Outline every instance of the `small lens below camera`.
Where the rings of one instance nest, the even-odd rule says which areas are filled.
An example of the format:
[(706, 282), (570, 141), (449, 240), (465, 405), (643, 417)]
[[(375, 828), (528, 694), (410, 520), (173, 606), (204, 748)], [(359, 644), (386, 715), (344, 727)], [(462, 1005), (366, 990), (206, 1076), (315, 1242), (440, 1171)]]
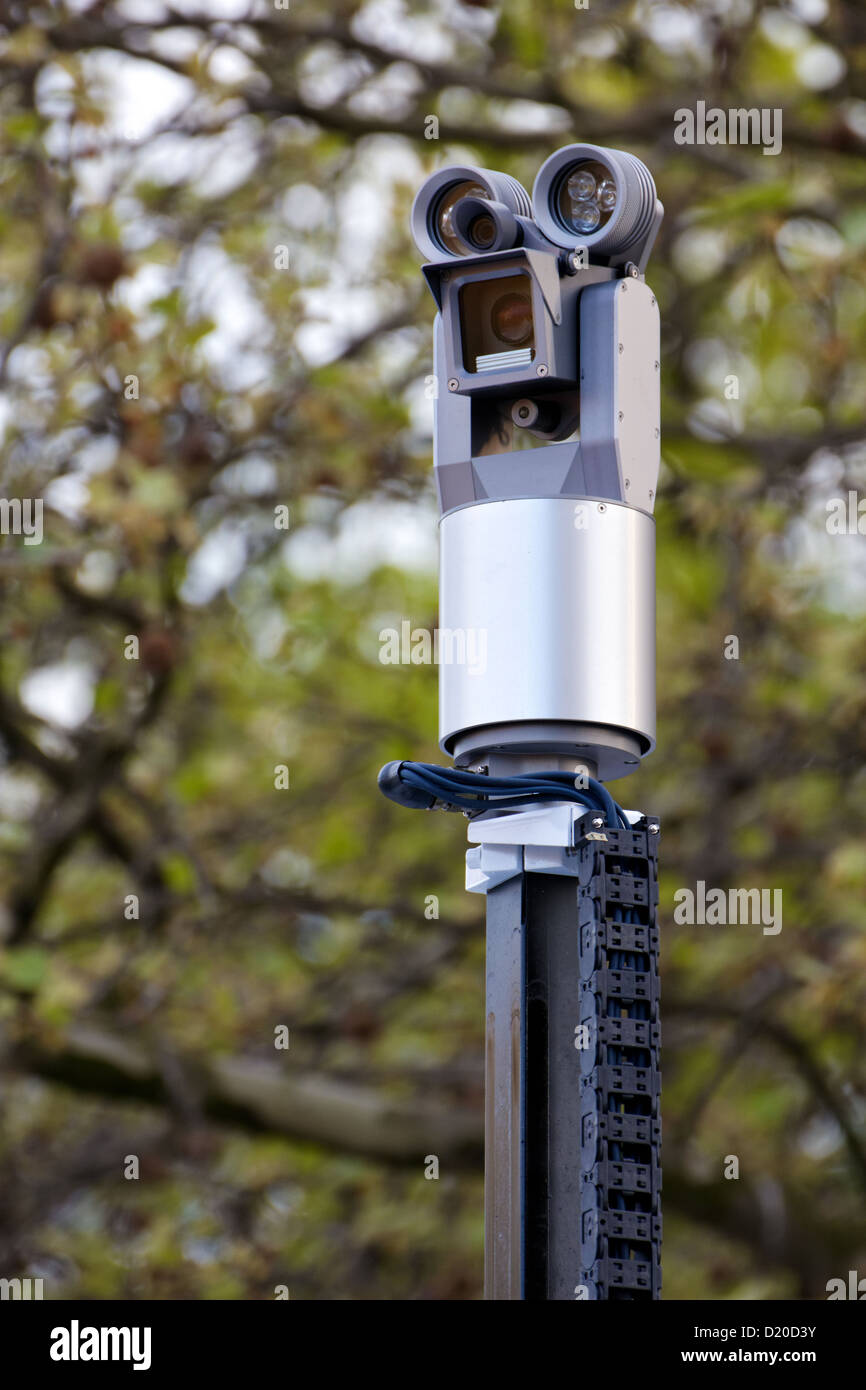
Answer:
[(495, 243), (497, 232), (496, 225), (492, 217), (486, 214), (477, 217), (472, 220), (467, 230), (467, 240), (479, 250), (487, 250)]

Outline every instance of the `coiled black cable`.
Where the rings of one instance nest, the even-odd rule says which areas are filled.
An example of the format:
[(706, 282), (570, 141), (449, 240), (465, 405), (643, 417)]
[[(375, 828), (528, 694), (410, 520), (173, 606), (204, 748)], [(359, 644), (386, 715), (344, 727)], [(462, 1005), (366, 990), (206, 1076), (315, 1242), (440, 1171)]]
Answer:
[(500, 777), (409, 761), (393, 761), (382, 767), (377, 782), (384, 795), (404, 806), (421, 809), (444, 809), (478, 814), (491, 809), (510, 809), (541, 801), (568, 801), (599, 812), (608, 827), (629, 829), (630, 825), (621, 807), (615, 802), (603, 784), (588, 776), (576, 777), (570, 773), (557, 770)]

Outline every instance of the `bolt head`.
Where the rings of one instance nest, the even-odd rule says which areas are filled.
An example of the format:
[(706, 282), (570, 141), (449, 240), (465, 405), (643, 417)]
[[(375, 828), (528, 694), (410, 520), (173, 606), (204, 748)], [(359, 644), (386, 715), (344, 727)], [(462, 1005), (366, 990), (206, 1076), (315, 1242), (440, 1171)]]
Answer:
[(540, 377), (545, 377), (548, 373), (548, 367), (543, 364), (539, 364), (536, 369), (536, 374)]
[(654, 835), (658, 834), (660, 829), (659, 824), (654, 822), (650, 822), (647, 827), (648, 833)]
[(604, 821), (602, 816), (599, 815), (592, 818), (592, 826), (596, 829), (600, 829), (604, 826)]
[(459, 385), (459, 381), (454, 378), (448, 380), (448, 389), (453, 392), (458, 390)]

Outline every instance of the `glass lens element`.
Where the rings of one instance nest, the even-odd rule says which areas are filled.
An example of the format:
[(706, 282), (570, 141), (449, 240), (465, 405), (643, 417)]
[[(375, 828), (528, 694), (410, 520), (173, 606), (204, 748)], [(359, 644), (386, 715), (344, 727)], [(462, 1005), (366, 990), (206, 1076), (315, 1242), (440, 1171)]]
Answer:
[(576, 171), (570, 176), (567, 182), (567, 192), (573, 202), (581, 202), (592, 198), (596, 191), (596, 179), (587, 167), (578, 167)]
[(489, 195), (486, 190), (477, 184), (467, 180), (453, 185), (445, 190), (437, 203), (431, 220), (435, 238), (446, 251), (458, 255), (468, 254), (463, 242), (457, 237), (453, 221), (454, 211), (458, 202), (466, 196), (478, 197), (487, 200)]
[(532, 335), (533, 323), (531, 297), (527, 294), (511, 292), (503, 295), (496, 300), (491, 309), (490, 320), (494, 335), (504, 343), (513, 346), (524, 345)]
[(577, 232), (590, 233), (597, 229), (601, 220), (601, 211), (596, 203), (587, 201), (571, 204), (571, 221), (574, 228)]
[(492, 246), (496, 239), (496, 225), (492, 217), (488, 215), (479, 215), (474, 218), (469, 225), (467, 233), (468, 240), (479, 250), (485, 250)]
[(600, 182), (597, 192), (597, 201), (602, 209), (610, 210), (615, 206), (617, 194), (615, 185), (613, 181), (609, 179), (605, 179)]

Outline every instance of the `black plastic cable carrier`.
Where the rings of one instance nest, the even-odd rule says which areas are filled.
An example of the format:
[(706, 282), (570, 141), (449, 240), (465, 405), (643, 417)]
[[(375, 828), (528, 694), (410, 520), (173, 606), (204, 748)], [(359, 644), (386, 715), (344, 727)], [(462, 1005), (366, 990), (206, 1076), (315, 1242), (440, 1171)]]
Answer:
[(593, 829), (591, 816), (578, 823), (578, 918), (583, 1044), (581, 1051), (581, 1285), (590, 1300), (652, 1300), (661, 1297), (661, 1170), (658, 881), (657, 863), (658, 821), (643, 817), (631, 830)]

